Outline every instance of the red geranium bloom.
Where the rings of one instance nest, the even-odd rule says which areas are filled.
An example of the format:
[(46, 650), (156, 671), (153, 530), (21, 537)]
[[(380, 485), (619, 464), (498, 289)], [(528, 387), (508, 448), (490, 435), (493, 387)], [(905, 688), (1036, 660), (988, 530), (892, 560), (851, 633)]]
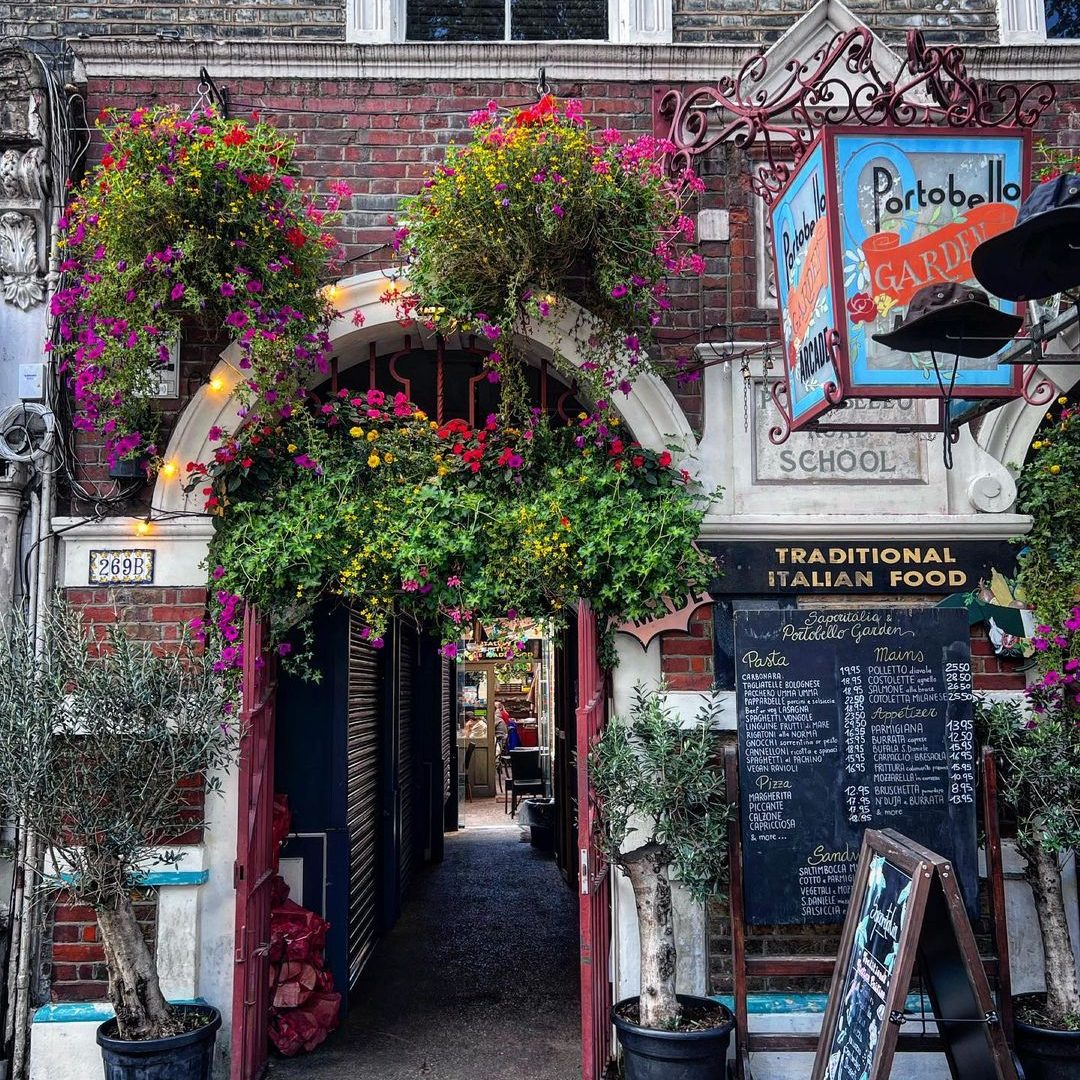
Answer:
[(251, 135), (241, 127), (237, 126), (232, 128), (224, 137), (222, 141), (225, 145), (238, 147), (244, 145), (251, 139)]
[(294, 225), (285, 232), (285, 239), (288, 244), (295, 248), (301, 248), (306, 242), (306, 237), (302, 229)]

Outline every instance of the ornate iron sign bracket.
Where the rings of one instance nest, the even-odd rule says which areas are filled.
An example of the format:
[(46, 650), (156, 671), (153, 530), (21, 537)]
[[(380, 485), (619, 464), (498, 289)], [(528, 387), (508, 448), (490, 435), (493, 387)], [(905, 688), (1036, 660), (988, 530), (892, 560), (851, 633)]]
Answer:
[(666, 136), (674, 146), (667, 161), (672, 174), (680, 173), (698, 157), (725, 141), (747, 150), (760, 146), (764, 160), (756, 167), (751, 183), (755, 193), (770, 203), (789, 180), (822, 126), (855, 123), (867, 126), (1032, 127), (1056, 97), (1052, 83), (1004, 84), (991, 88), (968, 75), (961, 47), (928, 46), (919, 30), (908, 32), (906, 59), (892, 79), (880, 69), (874, 58), (874, 37), (869, 29), (861, 27), (840, 32), (806, 59), (789, 59), (779, 80), (769, 80), (768, 54), (754, 56), (733, 76), (722, 77), (716, 85), (666, 91), (658, 106), (659, 117), (668, 124)]

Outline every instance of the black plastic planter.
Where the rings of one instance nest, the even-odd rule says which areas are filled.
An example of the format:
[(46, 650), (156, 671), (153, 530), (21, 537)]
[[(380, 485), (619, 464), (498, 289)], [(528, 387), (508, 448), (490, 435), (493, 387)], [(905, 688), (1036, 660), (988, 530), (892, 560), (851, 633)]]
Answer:
[(1080, 1031), (1061, 1031), (1036, 1027), (1016, 1019), (1015, 1024), (1015, 1051), (1023, 1067), (1026, 1080), (1080, 1080)]
[(685, 1006), (712, 1007), (728, 1018), (721, 1026), (702, 1031), (679, 1032), (644, 1028), (620, 1018), (619, 1009), (639, 999), (629, 998), (616, 1004), (612, 1012), (613, 1023), (617, 1030), (624, 1057), (625, 1080), (725, 1080), (729, 1042), (734, 1020), (729, 1009), (710, 999), (678, 994), (678, 1001)]
[(106, 1080), (210, 1080), (212, 1074), (214, 1041), (221, 1022), (220, 1011), (209, 1006), (190, 1005), (178, 1007), (187, 1012), (197, 1012), (209, 1018), (207, 1023), (185, 1034), (155, 1040), (133, 1041), (117, 1039), (115, 1019), (105, 1022), (97, 1029), (97, 1041), (102, 1050)]

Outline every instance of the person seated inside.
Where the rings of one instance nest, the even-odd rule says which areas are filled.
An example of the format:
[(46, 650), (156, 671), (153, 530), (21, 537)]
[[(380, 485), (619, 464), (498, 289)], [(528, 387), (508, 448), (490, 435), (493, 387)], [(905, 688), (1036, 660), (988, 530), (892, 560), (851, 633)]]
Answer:
[(488, 729), (486, 719), (482, 717), (474, 719), (471, 727), (467, 732), (467, 738), (474, 742), (482, 742), (486, 741)]

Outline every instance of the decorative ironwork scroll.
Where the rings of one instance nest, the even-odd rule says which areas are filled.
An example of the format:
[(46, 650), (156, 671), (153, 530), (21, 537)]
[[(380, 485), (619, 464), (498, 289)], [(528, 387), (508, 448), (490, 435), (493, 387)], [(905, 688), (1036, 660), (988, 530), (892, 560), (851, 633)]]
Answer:
[(967, 74), (962, 48), (928, 46), (919, 31), (908, 32), (906, 59), (894, 78), (879, 68), (873, 55), (874, 39), (869, 29), (861, 27), (840, 32), (805, 60), (795, 58), (786, 62), (780, 79), (770, 80), (767, 54), (755, 55), (735, 75), (722, 77), (715, 86), (668, 90), (659, 103), (658, 114), (668, 125), (666, 136), (674, 146), (667, 161), (672, 174), (681, 173), (693, 160), (724, 141), (744, 149), (760, 146), (763, 157), (751, 181), (754, 192), (770, 203), (788, 181), (822, 126), (852, 123), (868, 126), (1033, 127), (1056, 96), (1051, 83), (985, 85)]

